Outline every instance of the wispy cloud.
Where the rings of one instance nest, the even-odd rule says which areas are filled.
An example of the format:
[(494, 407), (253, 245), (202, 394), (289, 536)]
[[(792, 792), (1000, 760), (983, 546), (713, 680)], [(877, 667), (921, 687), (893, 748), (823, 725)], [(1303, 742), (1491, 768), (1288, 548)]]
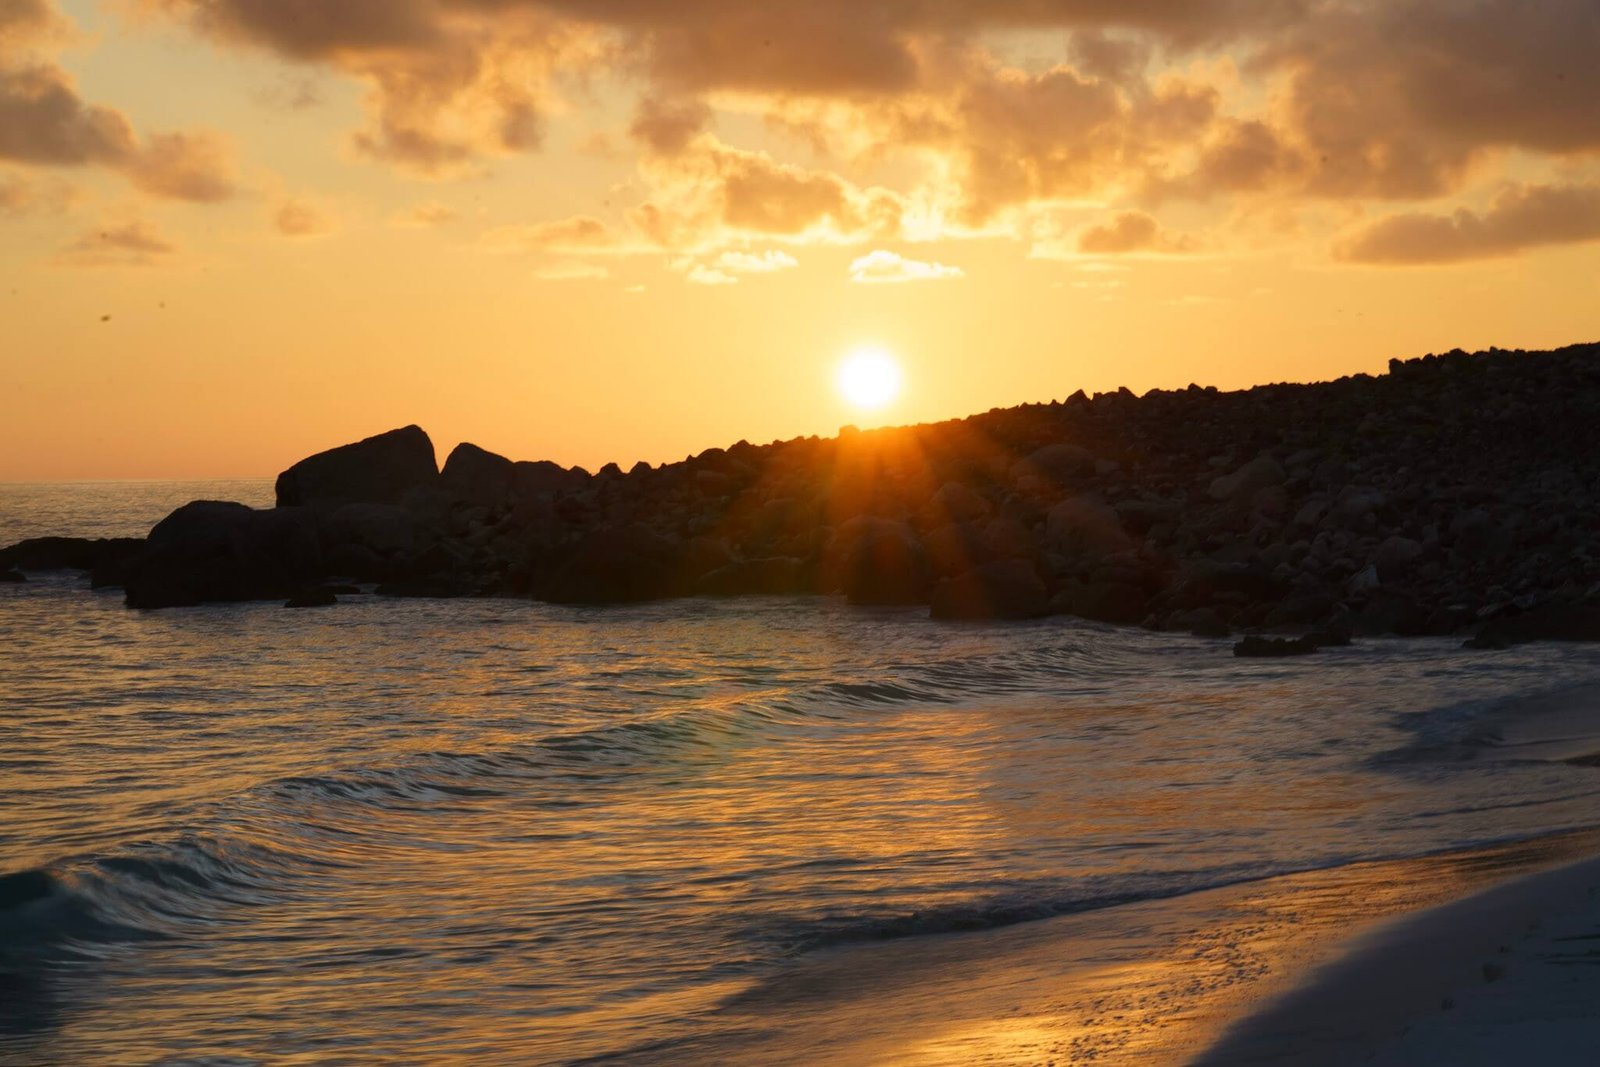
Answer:
[(868, 284), (887, 284), (960, 279), (966, 275), (961, 268), (940, 263), (910, 259), (892, 251), (878, 250), (858, 258), (850, 265), (849, 274), (852, 282)]

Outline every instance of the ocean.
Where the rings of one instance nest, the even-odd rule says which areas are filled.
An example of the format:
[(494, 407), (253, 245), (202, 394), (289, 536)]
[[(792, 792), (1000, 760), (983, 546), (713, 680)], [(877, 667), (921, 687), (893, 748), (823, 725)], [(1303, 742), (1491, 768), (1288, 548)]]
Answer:
[[(1470, 652), (1454, 639), (1372, 639), (1295, 661), (1234, 660), (1228, 642), (1057, 619), (1025, 623), (941, 625), (918, 610), (858, 610), (831, 599), (697, 599), (598, 610), (512, 600), (386, 600), (368, 594), (304, 612), (261, 603), (140, 612), (64, 573), (0, 587), (0, 861), (0, 1062), (21, 1064), (616, 1063), (742, 1041), (725, 1007), (837, 956), (891, 970), (895, 946), (1070, 916), (1132, 939), (1129, 905), (1278, 875), (1420, 856), (1594, 826), (1600, 771), (1537, 751), (1518, 754), (1490, 726), (1520, 701), (1600, 682), (1600, 649), (1572, 644)], [(198, 496), (270, 503), (270, 482), (0, 485), (0, 544), (45, 534), (140, 535), (175, 505)]]

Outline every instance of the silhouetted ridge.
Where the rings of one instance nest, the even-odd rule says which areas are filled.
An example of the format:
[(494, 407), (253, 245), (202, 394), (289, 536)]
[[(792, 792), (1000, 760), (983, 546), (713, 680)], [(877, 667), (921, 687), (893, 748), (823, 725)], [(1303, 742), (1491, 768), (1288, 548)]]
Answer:
[(1481, 644), (1600, 633), (1600, 457), (1590, 445), (1600, 394), (1600, 344), (1549, 352), (1455, 352), (1390, 363), (1388, 374), (1223, 393), (1213, 388), (1086, 394), (934, 424), (707, 450), (680, 463), (587, 471), (509, 460), (468, 443), (457, 446), (438, 473), (427, 434), (413, 426), (317, 454), (283, 472), (275, 510), (190, 505), (156, 528), (146, 546), (122, 566), (131, 606), (269, 597), (326, 602), (325, 581), (373, 583), (392, 595), (506, 595), (601, 604), (691, 595), (842, 594), (855, 604), (929, 604), (939, 618), (1025, 618), (1061, 614), (1222, 636), (1240, 628), (1448, 634), (1486, 624)]

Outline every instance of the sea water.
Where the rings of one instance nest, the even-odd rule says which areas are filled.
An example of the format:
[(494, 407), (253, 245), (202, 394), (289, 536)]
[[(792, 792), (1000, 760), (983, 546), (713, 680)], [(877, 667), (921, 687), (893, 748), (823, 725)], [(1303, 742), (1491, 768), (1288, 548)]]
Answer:
[[(65, 573), (0, 587), (0, 940), (0, 1063), (569, 1063), (691, 1044), (722, 1024), (717, 1007), (757, 983), (776, 984), (814, 953), (1084, 913), (1274, 875), (1593, 826), (1600, 771), (1555, 759), (1461, 759), (1462, 741), (1493, 745), (1478, 727), (1511, 700), (1600, 681), (1600, 650), (1555, 644), (1484, 654), (1447, 640), (1372, 640), (1292, 661), (1234, 660), (1227, 642), (1060, 620), (989, 625), (936, 624), (921, 610), (855, 610), (834, 599), (699, 599), (593, 610), (514, 600), (392, 600), (354, 595), (329, 608), (290, 611), (272, 602), (141, 612)], [(269, 502), (267, 482), (0, 486), (0, 543), (45, 533), (135, 535), (191, 496)]]

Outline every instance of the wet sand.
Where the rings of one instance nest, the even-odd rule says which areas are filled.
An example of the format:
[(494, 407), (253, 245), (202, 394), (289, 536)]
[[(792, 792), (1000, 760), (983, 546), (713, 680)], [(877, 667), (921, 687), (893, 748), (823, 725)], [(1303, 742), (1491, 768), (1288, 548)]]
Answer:
[[(1475, 1019), (1484, 964), (1541, 909), (1582, 896), (1575, 881), (1523, 905), (1494, 906), (1495, 921), (1465, 940), (1455, 937), (1459, 924), (1479, 922), (1472, 896), (1500, 883), (1600, 853), (1600, 834), (1591, 832), (1436, 856), (1307, 872), (983, 932), (917, 938), (820, 952), (724, 1005), (709, 1037), (628, 1052), (605, 1063), (727, 1062), (842, 1065), (1131, 1064), (1310, 1063), (1309, 1052), (1339, 1040), (1331, 1064), (1363, 1059), (1424, 1014), (1440, 1015), (1443, 997), (1455, 997), (1440, 1041)], [(1392, 954), (1442, 953), (1380, 986), (1369, 975), (1393, 968)], [(1390, 919), (1421, 913), (1425, 938), (1390, 941)], [(1444, 1059), (1390, 1058), (1393, 1063), (1465, 1063), (1446, 1054)], [(1353, 940), (1364, 937), (1358, 969), (1346, 962)], [(1574, 868), (1600, 885), (1600, 862)], [(1515, 881), (1498, 891), (1515, 902), (1525, 882)], [(1515, 951), (1536, 954), (1550, 950), (1531, 940)], [(1518, 1018), (1502, 1006), (1483, 1021)], [(1453, 902), (1465, 911), (1426, 911)]]

